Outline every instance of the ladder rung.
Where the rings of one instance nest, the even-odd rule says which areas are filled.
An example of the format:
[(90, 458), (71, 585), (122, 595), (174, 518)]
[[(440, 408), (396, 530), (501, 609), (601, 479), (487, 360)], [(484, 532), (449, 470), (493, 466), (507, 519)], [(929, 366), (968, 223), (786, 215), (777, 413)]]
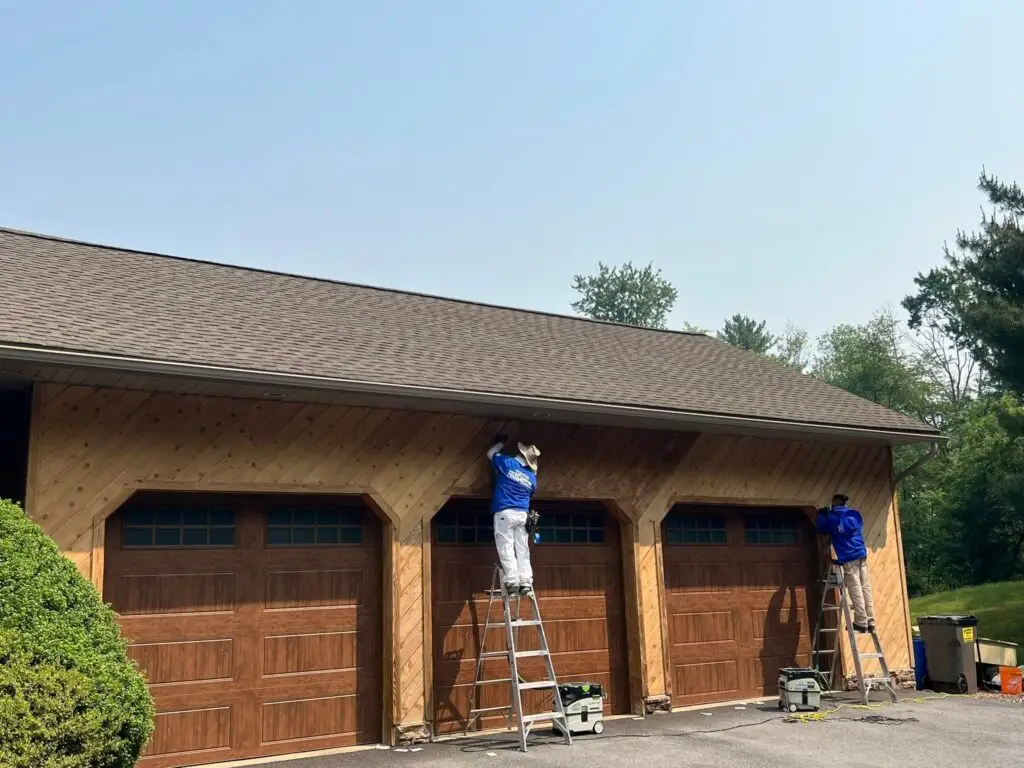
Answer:
[(813, 654), (817, 654), (821, 655), (828, 654), (833, 654), (837, 653), (835, 649), (823, 649), (817, 650), (812, 651)]
[(525, 724), (537, 722), (539, 721), (550, 720), (564, 719), (564, 714), (557, 712), (546, 712), (536, 714), (526, 715), (521, 718), (521, 721)]
[(872, 658), (879, 659), (884, 658), (884, 654), (871, 652), (869, 653), (859, 653), (860, 658)]
[(822, 611), (839, 611), (841, 608), (841, 606), (835, 605), (827, 605), (822, 607)]
[(528, 651), (517, 651), (515, 654), (516, 658), (540, 657), (549, 655), (547, 651), (543, 650), (532, 650)]
[(891, 679), (884, 677), (871, 677), (862, 679), (865, 684), (878, 683), (889, 685), (891, 684)]
[(543, 681), (538, 681), (521, 683), (517, 686), (522, 690), (531, 690), (557, 687), (557, 682), (550, 680), (545, 680)]
[(485, 652), (479, 655), (482, 658), (491, 658), (508, 657), (508, 651), (493, 651), (491, 652)]
[(817, 631), (820, 633), (834, 633), (839, 632), (839, 628), (822, 628)]
[(490, 712), (507, 711), (511, 709), (510, 704), (505, 706), (491, 707), (474, 709), (470, 710), (470, 715), (473, 715)]
[(512, 682), (512, 678), (503, 678), (499, 679), (494, 679), (480, 680), (475, 684), (480, 685), (491, 684), (504, 683), (508, 683)]
[(541, 620), (513, 620), (510, 625), (514, 627), (529, 626), (541, 626)]

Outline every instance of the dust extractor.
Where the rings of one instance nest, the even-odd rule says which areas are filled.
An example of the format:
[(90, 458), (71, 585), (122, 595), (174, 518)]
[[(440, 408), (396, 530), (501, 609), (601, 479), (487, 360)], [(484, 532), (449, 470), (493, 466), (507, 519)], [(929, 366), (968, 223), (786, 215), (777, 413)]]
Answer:
[(779, 672), (778, 684), (779, 698), (779, 708), (790, 712), (805, 711), (818, 711), (820, 707), (820, 700), (822, 689), (820, 683), (820, 674), (817, 670), (808, 668), (781, 668)]

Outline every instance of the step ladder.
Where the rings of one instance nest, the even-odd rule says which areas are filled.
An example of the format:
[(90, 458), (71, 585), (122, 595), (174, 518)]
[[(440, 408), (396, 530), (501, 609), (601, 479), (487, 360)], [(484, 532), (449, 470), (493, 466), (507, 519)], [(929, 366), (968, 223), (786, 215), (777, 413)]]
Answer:
[[(504, 586), (504, 573), (497, 563), (493, 573), (484, 628), (481, 638), (465, 731), (467, 735), (472, 724), (481, 714), (505, 713), (509, 729), (513, 729), (513, 721), (517, 730), (520, 750), (527, 752), (527, 738), (535, 722), (551, 721), (563, 735), (565, 743), (571, 745), (571, 735), (569, 730), (535, 593), (531, 591), (528, 596), (509, 595)], [(522, 690), (551, 690), (553, 710), (534, 714), (523, 714)], [(477, 708), (478, 694), (483, 686), (509, 685), (511, 704), (506, 706)], [(497, 599), (501, 599), (506, 645), (505, 650), (488, 650), (486, 644), (489, 631), (498, 626), (498, 621), (492, 621), (492, 608)], [(546, 678), (536, 681), (526, 681), (519, 674), (518, 663), (521, 658), (542, 657), (545, 663)], [(509, 676), (493, 679), (481, 679), (486, 659), (506, 658), (509, 666)], [(539, 650), (519, 650), (519, 632), (520, 628), (535, 628), (539, 636)], [(527, 600), (532, 607), (532, 618), (522, 618), (522, 600)]]
[[(845, 623), (859, 691), (864, 704), (868, 704), (871, 690), (876, 688), (885, 691), (892, 702), (897, 702), (897, 694), (879, 637), (875, 628), (869, 630), (874, 650), (870, 652), (860, 652), (857, 640), (858, 632), (854, 629), (852, 612), (843, 579), (841, 567), (837, 561), (831, 559), (822, 582), (820, 608), (813, 636), (811, 664), (818, 671), (830, 694), (836, 692), (836, 679), (840, 670), (839, 617), (840, 611)], [(865, 676), (863, 660), (875, 660), (881, 668), (881, 675)], [(835, 626), (830, 626), (827, 617), (836, 615)], [(827, 659), (827, 669), (822, 665)]]

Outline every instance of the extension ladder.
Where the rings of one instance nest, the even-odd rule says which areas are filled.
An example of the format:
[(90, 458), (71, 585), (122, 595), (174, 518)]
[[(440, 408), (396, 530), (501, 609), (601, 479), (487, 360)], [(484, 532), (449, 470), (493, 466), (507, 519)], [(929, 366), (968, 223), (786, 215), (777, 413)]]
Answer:
[[(897, 701), (897, 694), (880, 640), (874, 627), (868, 629), (874, 646), (874, 652), (860, 652), (857, 640), (857, 632), (854, 628), (851, 608), (844, 583), (841, 567), (836, 560), (831, 560), (822, 583), (820, 608), (813, 636), (811, 663), (825, 682), (830, 693), (834, 693), (836, 680), (840, 666), (839, 662), (840, 650), (838, 620), (835, 627), (826, 626), (826, 615), (841, 613), (845, 623), (859, 691), (864, 704), (869, 702), (870, 691), (874, 688), (886, 691), (892, 703)], [(881, 668), (881, 675), (865, 676), (862, 660), (876, 660)], [(830, 657), (827, 671), (822, 668), (823, 657)], [(835, 642), (828, 644), (824, 641), (830, 636), (835, 637)]]
[[(503, 572), (499, 564), (495, 564), (491, 587), (487, 592), (489, 597), (485, 624), (481, 639), (465, 732), (467, 735), (474, 720), (483, 714), (504, 712), (510, 730), (514, 719), (518, 733), (519, 747), (523, 752), (527, 752), (527, 738), (534, 724), (541, 721), (550, 721), (563, 727), (556, 729), (563, 733), (565, 744), (572, 745), (571, 737), (556, 679), (550, 652), (535, 594), (532, 590), (527, 596), (511, 595), (505, 590)], [(535, 714), (523, 714), (522, 690), (551, 690), (554, 710)], [(510, 684), (511, 705), (477, 708), (478, 694), (482, 686)], [(491, 619), (493, 604), (497, 598), (501, 599), (506, 642), (505, 650), (487, 651), (486, 644), (489, 630), (499, 624)], [(518, 667), (519, 659), (541, 656), (545, 661), (546, 678), (538, 681), (526, 681), (521, 678)], [(509, 666), (509, 678), (481, 679), (485, 660), (505, 657)], [(539, 649), (522, 651), (518, 649), (519, 628), (536, 627), (539, 635)], [(532, 606), (532, 618), (523, 619), (521, 601), (526, 597)], [(515, 604), (515, 615), (513, 616), (513, 600)]]

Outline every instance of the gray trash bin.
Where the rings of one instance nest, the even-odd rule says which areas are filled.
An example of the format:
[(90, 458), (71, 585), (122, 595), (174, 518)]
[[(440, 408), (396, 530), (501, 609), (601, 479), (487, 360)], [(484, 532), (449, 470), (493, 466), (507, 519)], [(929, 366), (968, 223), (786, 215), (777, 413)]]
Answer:
[(953, 690), (960, 693), (973, 694), (977, 692), (976, 651), (978, 617), (971, 615), (935, 615), (919, 617), (918, 622), (921, 637), (924, 643), (928, 675), (924, 683), (926, 688)]

